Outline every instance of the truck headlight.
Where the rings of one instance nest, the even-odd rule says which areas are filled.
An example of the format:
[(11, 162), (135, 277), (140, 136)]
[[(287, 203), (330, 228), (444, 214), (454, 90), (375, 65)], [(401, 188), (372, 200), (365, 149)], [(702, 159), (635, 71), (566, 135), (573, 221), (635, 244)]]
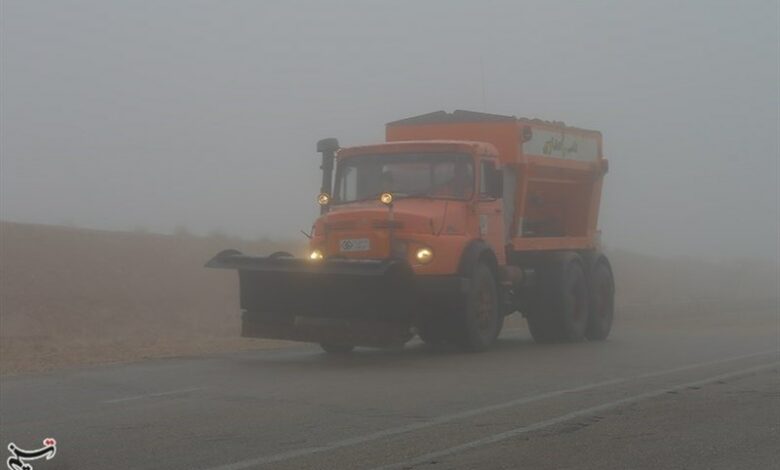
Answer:
[(309, 254), (309, 259), (312, 260), (316, 261), (318, 260), (322, 260), (324, 257), (323, 253), (320, 250), (316, 249)]
[(433, 258), (433, 252), (430, 248), (425, 247), (418, 249), (415, 255), (416, 260), (420, 263), (425, 264), (429, 263)]

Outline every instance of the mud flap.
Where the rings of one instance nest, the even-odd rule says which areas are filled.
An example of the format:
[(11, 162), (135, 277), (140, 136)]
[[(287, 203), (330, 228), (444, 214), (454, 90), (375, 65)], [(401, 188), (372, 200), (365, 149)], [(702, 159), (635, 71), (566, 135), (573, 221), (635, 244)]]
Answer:
[(287, 257), (255, 257), (244, 255), (235, 250), (225, 250), (208, 262), (205, 267), (238, 270), (240, 283), (240, 303), (242, 311), (242, 336), (317, 342), (343, 342), (356, 345), (381, 346), (403, 343), (411, 337), (410, 328), (415, 312), (417, 296), (413, 272), (408, 263), (398, 260), (357, 260), (335, 259), (312, 261)]

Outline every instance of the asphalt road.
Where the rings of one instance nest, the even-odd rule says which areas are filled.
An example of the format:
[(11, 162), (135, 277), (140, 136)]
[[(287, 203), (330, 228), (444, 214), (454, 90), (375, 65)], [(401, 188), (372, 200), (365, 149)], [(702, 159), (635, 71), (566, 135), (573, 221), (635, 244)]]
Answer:
[(780, 334), (777, 310), (682, 314), (671, 308), (659, 313), (623, 315), (606, 343), (536, 345), (519, 322), (505, 330), (494, 350), (477, 355), (433, 351), (416, 342), (399, 351), (359, 350), (349, 356), (331, 357), (310, 346), (189, 358), (177, 358), (0, 378), (0, 438), (4, 450), (10, 441), (23, 448), (37, 448), (45, 437), (55, 437), (59, 443), (53, 460), (32, 462), (36, 470), (90, 468), (190, 469), (299, 468), (336, 469), (365, 468), (482, 469), (495, 468), (778, 468), (780, 457)]

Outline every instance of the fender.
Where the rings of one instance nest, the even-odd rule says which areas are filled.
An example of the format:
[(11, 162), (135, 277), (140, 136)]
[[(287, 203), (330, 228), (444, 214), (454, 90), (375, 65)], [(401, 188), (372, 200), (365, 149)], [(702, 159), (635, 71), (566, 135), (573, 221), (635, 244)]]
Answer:
[(480, 259), (484, 259), (492, 270), (497, 280), (498, 270), (498, 266), (497, 259), (492, 249), (484, 240), (478, 239), (474, 239), (469, 242), (464, 249), (461, 255), (458, 268), (458, 274), (462, 277), (467, 278), (471, 278), (475, 267)]

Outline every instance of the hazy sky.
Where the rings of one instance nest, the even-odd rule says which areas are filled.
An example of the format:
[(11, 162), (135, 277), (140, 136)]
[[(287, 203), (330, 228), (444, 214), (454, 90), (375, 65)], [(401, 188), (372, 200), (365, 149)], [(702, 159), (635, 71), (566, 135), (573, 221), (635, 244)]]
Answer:
[(0, 164), (0, 215), (2, 219), (118, 229), (141, 227), (165, 232), (180, 224), (195, 232), (221, 231), (244, 236), (298, 237), (317, 213), (315, 198), (320, 181), (315, 141), (333, 135), (345, 145), (380, 141), (387, 121), (437, 110), (467, 109), (556, 120), (603, 131), (609, 166), (600, 223), (607, 245), (644, 251), (703, 256), (777, 256), (780, 75), (777, 1), (510, 1), (266, 2), (254, 1), (2, 1), (2, 152)]

